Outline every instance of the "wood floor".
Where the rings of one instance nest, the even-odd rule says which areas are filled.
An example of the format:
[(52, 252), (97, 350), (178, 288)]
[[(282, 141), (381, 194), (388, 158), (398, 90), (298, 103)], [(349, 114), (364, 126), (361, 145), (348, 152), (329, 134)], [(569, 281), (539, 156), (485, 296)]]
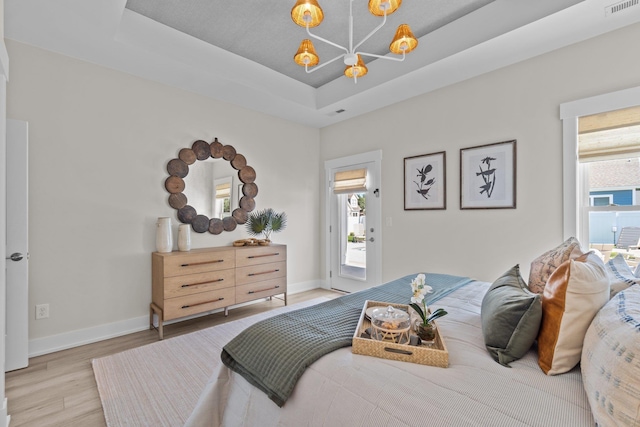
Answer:
[[(11, 417), (10, 427), (45, 427), (49, 426), (80, 427), (106, 427), (99, 396), (91, 364), (92, 359), (105, 356), (158, 341), (158, 332), (149, 330), (37, 357), (31, 358), (27, 368), (6, 374), (6, 396), (8, 400), (8, 410)], [(221, 312), (196, 319), (164, 326), (164, 335), (166, 339), (283, 306), (283, 301), (275, 299), (230, 310), (227, 318)], [(292, 304), (322, 296), (332, 298), (343, 294), (321, 289), (290, 295), (287, 301)]]

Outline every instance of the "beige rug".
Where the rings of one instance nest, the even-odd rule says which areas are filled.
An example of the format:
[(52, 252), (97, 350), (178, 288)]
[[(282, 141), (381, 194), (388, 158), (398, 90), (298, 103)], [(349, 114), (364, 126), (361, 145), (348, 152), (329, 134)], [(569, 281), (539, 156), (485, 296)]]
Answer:
[(232, 337), (257, 321), (284, 312), (316, 304), (328, 300), (322, 297), (293, 305), (283, 307), (228, 323), (155, 343), (92, 361), (95, 376), (107, 424), (111, 427), (130, 426), (176, 427), (183, 426), (195, 406), (202, 391), (215, 367), (221, 364), (220, 353), (222, 348)]

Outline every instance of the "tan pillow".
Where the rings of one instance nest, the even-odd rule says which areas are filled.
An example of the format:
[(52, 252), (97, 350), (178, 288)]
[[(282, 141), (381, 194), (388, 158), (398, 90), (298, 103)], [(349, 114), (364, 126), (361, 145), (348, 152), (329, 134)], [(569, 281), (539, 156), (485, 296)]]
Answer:
[(538, 362), (541, 369), (548, 375), (552, 375), (568, 372), (579, 363), (585, 334), (592, 320), (600, 308), (609, 301), (609, 282), (603, 261), (594, 254), (590, 252), (574, 260), (570, 259), (559, 266), (550, 276), (543, 293), (542, 302), (542, 318), (540, 330), (538, 336)]
[(581, 369), (584, 387), (596, 423), (600, 426), (630, 426), (637, 425), (640, 408), (640, 364), (637, 360), (640, 353), (640, 285), (634, 285), (619, 293), (599, 311), (589, 327), (585, 337), (581, 361)]
[(574, 237), (571, 237), (557, 247), (550, 250), (542, 254), (531, 263), (528, 286), (530, 291), (536, 293), (543, 293), (547, 281), (550, 275), (564, 262), (570, 259), (575, 259), (583, 254), (578, 240)]

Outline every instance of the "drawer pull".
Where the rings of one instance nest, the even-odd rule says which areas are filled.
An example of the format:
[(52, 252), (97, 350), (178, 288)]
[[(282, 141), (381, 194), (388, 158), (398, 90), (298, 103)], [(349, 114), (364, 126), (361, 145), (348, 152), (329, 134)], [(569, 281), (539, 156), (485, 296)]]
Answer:
[(277, 289), (281, 286), (277, 285), (275, 287), (262, 289), (258, 290), (250, 291), (248, 291), (248, 294), (258, 293), (267, 291), (275, 289)]
[(275, 252), (277, 253), (264, 254), (260, 255), (249, 256), (246, 258), (250, 259), (263, 257), (276, 256), (280, 255), (279, 252)]
[(194, 303), (190, 305), (185, 305), (180, 308), (184, 309), (197, 306), (211, 303), (223, 300), (225, 299), (222, 297), (221, 297), (215, 300), (208, 301), (196, 303)]
[(211, 283), (220, 282), (224, 280), (223, 278), (222, 278), (211, 281), (207, 281), (201, 282), (196, 283), (186, 284), (181, 285), (182, 288), (189, 288), (187, 287), (202, 285)]
[(278, 269), (273, 270), (268, 271), (253, 273), (249, 273), (248, 276), (253, 276), (265, 274), (273, 273), (281, 271)]
[(191, 263), (181, 264), (181, 267), (185, 267), (192, 266), (207, 264), (220, 263), (225, 261), (223, 259), (219, 259), (219, 260), (206, 261), (202, 262), (197, 262)]

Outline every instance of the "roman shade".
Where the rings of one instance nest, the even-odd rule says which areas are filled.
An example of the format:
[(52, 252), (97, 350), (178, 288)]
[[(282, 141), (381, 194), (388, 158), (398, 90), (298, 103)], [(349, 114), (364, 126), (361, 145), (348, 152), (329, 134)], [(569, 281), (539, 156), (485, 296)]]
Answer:
[(362, 193), (367, 191), (367, 168), (362, 168), (336, 172), (334, 176), (333, 189), (333, 194)]

